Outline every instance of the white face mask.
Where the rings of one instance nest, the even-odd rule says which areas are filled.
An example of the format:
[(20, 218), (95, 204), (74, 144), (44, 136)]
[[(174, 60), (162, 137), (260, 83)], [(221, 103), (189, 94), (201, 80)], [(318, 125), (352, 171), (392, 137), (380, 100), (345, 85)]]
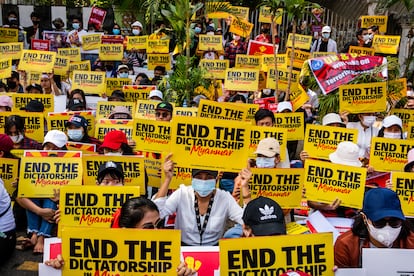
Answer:
[(108, 152), (103, 155), (107, 156), (122, 156), (123, 153), (121, 152)]
[(266, 157), (257, 157), (256, 160), (256, 164), (257, 168), (274, 168), (275, 166), (275, 157), (270, 158)]
[(82, 129), (68, 129), (67, 133), (69, 138), (74, 141), (81, 141), (83, 137), (83, 134)]
[(387, 247), (391, 247), (396, 239), (397, 239), (400, 233), (402, 227), (401, 226), (397, 228), (393, 228), (387, 224), (385, 227), (381, 228), (376, 228), (368, 222), (368, 224), (367, 222), (369, 232), (372, 237), (373, 238), (382, 244)]
[(401, 139), (401, 133), (385, 132), (384, 131), (384, 136), (382, 137), (386, 138)]
[(216, 180), (214, 179), (204, 180), (193, 178), (192, 181), (192, 187), (196, 193), (197, 192), (201, 197), (205, 197), (207, 196), (214, 191), (216, 183)]
[(329, 33), (322, 33), (322, 38), (329, 39), (330, 35)]
[(139, 35), (140, 34), (140, 30), (134, 29), (133, 28), (132, 33), (135, 35)]
[(16, 144), (17, 144), (21, 142), (24, 138), (25, 137), (21, 134), (13, 136), (9, 136), (15, 145)]
[(367, 35), (363, 35), (363, 39), (365, 42), (369, 40), (370, 39), (368, 33)]
[(370, 127), (375, 123), (376, 119), (376, 117), (374, 116), (363, 116), (363, 120), (362, 123), (366, 126)]

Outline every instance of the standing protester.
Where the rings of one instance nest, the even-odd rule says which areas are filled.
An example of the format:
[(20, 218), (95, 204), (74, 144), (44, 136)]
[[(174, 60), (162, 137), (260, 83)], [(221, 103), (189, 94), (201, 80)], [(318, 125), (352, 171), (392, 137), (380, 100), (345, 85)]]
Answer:
[(321, 37), (314, 41), (314, 42), (311, 48), (311, 53), (316, 52), (332, 52), (337, 53), (337, 44), (334, 40), (330, 38), (331, 36), (331, 28), (328, 26), (324, 26), (322, 29)]

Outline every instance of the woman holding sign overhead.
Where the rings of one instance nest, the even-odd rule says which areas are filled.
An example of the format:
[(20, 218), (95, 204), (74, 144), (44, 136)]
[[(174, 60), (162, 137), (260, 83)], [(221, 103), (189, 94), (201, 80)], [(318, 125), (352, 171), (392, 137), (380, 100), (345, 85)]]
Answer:
[(217, 245), (219, 240), (224, 235), (224, 227), (228, 219), (240, 224), (242, 224), (242, 209), (228, 192), (216, 188), (216, 183), (217, 171), (198, 169), (192, 169), (192, 186), (186, 186), (182, 185), (167, 198), (167, 193), (169, 184), (173, 176), (173, 162), (170, 154), (166, 159), (163, 167), (165, 176), (165, 181), (161, 186), (158, 193), (154, 196), (154, 201), (158, 206), (162, 218), (163, 218), (176, 212), (175, 228), (181, 230), (182, 244), (192, 246), (213, 245)]

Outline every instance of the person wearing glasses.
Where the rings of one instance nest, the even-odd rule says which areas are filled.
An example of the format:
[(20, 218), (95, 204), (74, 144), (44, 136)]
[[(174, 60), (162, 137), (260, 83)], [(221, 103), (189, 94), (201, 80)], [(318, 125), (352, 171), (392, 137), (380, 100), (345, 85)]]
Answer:
[(168, 102), (162, 102), (158, 104), (155, 110), (156, 112), (155, 111), (156, 120), (159, 121), (171, 121), (173, 112), (173, 106)]
[(334, 253), (335, 265), (341, 268), (352, 268), (361, 267), (362, 257), (362, 248), (397, 248), (414, 249), (414, 236), (402, 211), (400, 200), (395, 192), (386, 188), (374, 188), (365, 193), (362, 211), (356, 217), (351, 230), (339, 236), (334, 247)]
[[(164, 220), (160, 219), (160, 214), (156, 204), (150, 200), (144, 197), (129, 198), (123, 205), (122, 208), (118, 209), (114, 214), (114, 219), (111, 228), (124, 228), (147, 229), (153, 229), (155, 230), (162, 229), (164, 225)], [(177, 269), (177, 276), (195, 275), (196, 271), (193, 269), (187, 266), (185, 262), (181, 262)], [(64, 264), (64, 261), (61, 255), (58, 255), (57, 258), (45, 261), (46, 265), (53, 267), (60, 270)]]

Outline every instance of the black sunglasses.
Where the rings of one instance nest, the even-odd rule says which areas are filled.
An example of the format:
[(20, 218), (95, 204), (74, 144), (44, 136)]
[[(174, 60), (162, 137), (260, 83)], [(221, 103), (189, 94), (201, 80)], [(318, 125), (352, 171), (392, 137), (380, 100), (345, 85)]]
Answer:
[(374, 222), (373, 220), (372, 223), (375, 228), (382, 228), (386, 226), (387, 224), (391, 227), (393, 228), (397, 228), (401, 226), (402, 224), (402, 220), (397, 218), (392, 218), (390, 219), (382, 219)]
[(155, 113), (156, 117), (160, 117), (165, 118), (169, 116), (169, 112), (157, 112)]
[(145, 229), (162, 229), (164, 228), (165, 220), (166, 219), (159, 219), (155, 224), (149, 223), (144, 224), (142, 228)]

